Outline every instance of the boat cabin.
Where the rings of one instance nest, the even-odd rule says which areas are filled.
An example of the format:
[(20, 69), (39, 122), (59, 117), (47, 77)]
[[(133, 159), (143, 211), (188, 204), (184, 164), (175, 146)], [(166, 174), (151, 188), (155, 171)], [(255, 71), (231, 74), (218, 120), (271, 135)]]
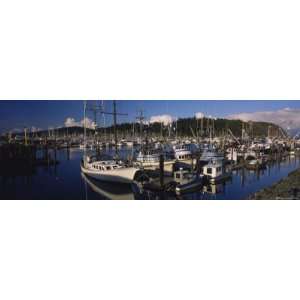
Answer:
[(211, 178), (217, 178), (223, 175), (223, 164), (218, 161), (210, 161), (209, 163), (203, 166), (203, 175), (205, 175)]
[(92, 168), (93, 168), (100, 171), (108, 171), (120, 168), (120, 166), (116, 164), (104, 164), (100, 162), (96, 162), (92, 164)]
[(223, 154), (219, 153), (214, 147), (210, 146), (205, 148), (204, 148), (201, 155), (200, 160), (203, 164), (208, 163), (211, 161), (219, 161), (219, 163), (222, 163), (224, 159), (224, 158)]
[(140, 151), (136, 159), (137, 159), (138, 163), (139, 162), (156, 163), (160, 161), (160, 153), (157, 151), (152, 151), (148, 150), (150, 151), (143, 151), (145, 152)]
[(182, 168), (178, 169), (180, 170), (174, 172), (174, 180), (179, 183), (182, 183), (189, 179), (190, 179), (191, 175), (190, 177), (191, 174), (189, 170), (185, 170)]
[(180, 193), (190, 192), (194, 190), (199, 190), (203, 185), (203, 176), (195, 173), (191, 173), (190, 171), (181, 169), (180, 167), (180, 170), (175, 172), (174, 173), (174, 179), (176, 183), (176, 187), (175, 189), (176, 193), (182, 194)]
[(191, 152), (186, 145), (177, 145), (173, 147), (174, 151), (174, 155), (177, 160), (187, 160), (192, 158), (192, 154)]

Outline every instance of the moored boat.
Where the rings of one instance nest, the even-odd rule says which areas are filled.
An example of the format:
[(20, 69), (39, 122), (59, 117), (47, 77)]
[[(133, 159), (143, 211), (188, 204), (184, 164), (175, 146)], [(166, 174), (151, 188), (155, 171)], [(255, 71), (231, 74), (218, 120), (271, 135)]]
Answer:
[(177, 184), (175, 190), (176, 193), (179, 194), (191, 192), (198, 190), (202, 187), (204, 182), (204, 178), (203, 176), (196, 173), (192, 173), (188, 171), (181, 168), (179, 169), (181, 170), (174, 172), (174, 179)]
[[(138, 154), (136, 158), (136, 161), (144, 168), (158, 168), (160, 165), (160, 155), (162, 155), (162, 152), (158, 149), (151, 149), (153, 150), (147, 149), (149, 150), (141, 150)], [(165, 167), (169, 166), (171, 167), (175, 162), (175, 160), (173, 159), (168, 159), (163, 153), (164, 157), (164, 165)]]
[(123, 162), (115, 160), (98, 160), (94, 157), (85, 156), (81, 162), (81, 171), (86, 175), (98, 180), (106, 181), (111, 182), (126, 183), (130, 183), (133, 181), (136, 174), (139, 169), (135, 167), (131, 167), (124, 164)]
[(203, 166), (203, 175), (207, 177), (210, 183), (214, 183), (222, 181), (228, 179), (230, 176), (231, 178), (231, 172), (228, 172), (226, 171), (224, 166), (221, 161), (217, 160), (212, 160), (207, 164)]
[(192, 158), (192, 154), (190, 150), (189, 150), (185, 144), (178, 144), (173, 147), (174, 151), (174, 155), (177, 160), (188, 160)]

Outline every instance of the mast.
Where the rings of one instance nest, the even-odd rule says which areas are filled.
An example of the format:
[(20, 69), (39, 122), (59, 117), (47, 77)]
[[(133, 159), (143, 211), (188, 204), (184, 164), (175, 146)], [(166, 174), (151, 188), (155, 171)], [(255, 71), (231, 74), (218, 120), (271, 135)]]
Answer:
[(140, 142), (142, 142), (143, 132), (143, 122), (145, 118), (143, 114), (143, 110), (141, 108), (139, 116), (136, 118), (139, 122), (140, 126)]
[(86, 114), (87, 110), (90, 110), (94, 112), (94, 113), (100, 111), (103, 115), (106, 114), (113, 115), (114, 127), (114, 136), (115, 144), (116, 156), (118, 151), (117, 146), (117, 131), (116, 127), (117, 123), (117, 115), (129, 115), (127, 114), (117, 113), (116, 105), (116, 101), (114, 99), (113, 104), (113, 112), (108, 112), (104, 111), (104, 104), (98, 106), (96, 105), (89, 107), (88, 108), (86, 100), (84, 103), (84, 133), (85, 147), (86, 145)]
[(27, 127), (24, 127), (24, 141), (26, 147), (28, 145), (27, 136)]
[(97, 130), (97, 103), (95, 103), (94, 106), (94, 122), (95, 126), (94, 131), (94, 142), (96, 145), (96, 149), (98, 149), (99, 144), (98, 146)]
[(114, 128), (114, 134), (115, 148), (115, 152), (116, 156), (118, 155), (118, 151), (117, 138), (117, 127), (116, 129), (117, 121), (117, 115), (116, 104), (116, 100), (114, 100), (113, 103), (113, 112)]
[(104, 134), (104, 138), (105, 144), (107, 140), (106, 137), (106, 124), (105, 120), (104, 107), (104, 102), (102, 99), (102, 112), (103, 120)]
[(209, 116), (207, 119), (207, 125), (206, 130), (208, 136), (209, 134), (210, 129), (209, 126), (210, 126), (209, 121)]
[(197, 144), (199, 144), (199, 120), (200, 119), (196, 118), (196, 132), (197, 136), (196, 134), (197, 141)]
[(176, 142), (177, 142), (178, 136), (177, 127), (178, 123), (177, 122), (178, 122), (176, 117)]
[(86, 142), (86, 113), (87, 103), (88, 102), (84, 101), (84, 156), (86, 153), (86, 145), (87, 147)]
[(134, 142), (135, 140), (135, 122), (133, 122), (132, 127), (132, 134), (133, 138), (132, 138)]

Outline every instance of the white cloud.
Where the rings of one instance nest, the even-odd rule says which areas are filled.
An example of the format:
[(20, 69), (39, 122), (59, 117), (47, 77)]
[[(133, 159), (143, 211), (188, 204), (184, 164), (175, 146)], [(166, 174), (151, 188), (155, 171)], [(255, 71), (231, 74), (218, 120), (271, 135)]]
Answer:
[(197, 119), (201, 119), (205, 117), (204, 113), (200, 112), (199, 112), (195, 113), (196, 120)]
[(65, 127), (81, 126), (80, 123), (81, 122), (76, 122), (74, 118), (70, 118), (70, 117), (66, 119), (64, 123)]
[(285, 129), (295, 129), (300, 128), (300, 109), (292, 109), (287, 107), (276, 111), (265, 111), (249, 113), (242, 113), (230, 115), (226, 118), (233, 119), (239, 119), (245, 121), (259, 121), (270, 122), (278, 125)]
[(149, 125), (151, 123), (147, 120), (143, 120), (142, 123), (145, 125)]
[(150, 119), (150, 123), (154, 123), (156, 122), (163, 123), (165, 126), (168, 125), (173, 122), (174, 118), (170, 115), (164, 114), (166, 115), (160, 115), (152, 116)]
[(82, 125), (80, 126), (84, 126), (85, 121), (86, 122), (85, 126), (87, 127), (85, 128), (95, 129), (96, 125), (95, 122), (90, 119), (86, 117), (86, 118), (81, 120), (80, 124)]
[[(77, 121), (73, 118), (70, 117), (66, 119), (64, 123), (65, 127), (72, 127), (76, 126), (83, 127), (85, 122), (83, 118), (81, 121)], [(86, 121), (86, 128), (94, 129), (96, 125), (92, 120), (86, 117), (85, 119)]]
[(30, 130), (32, 133), (37, 132), (42, 130), (42, 129), (38, 127), (32, 126)]

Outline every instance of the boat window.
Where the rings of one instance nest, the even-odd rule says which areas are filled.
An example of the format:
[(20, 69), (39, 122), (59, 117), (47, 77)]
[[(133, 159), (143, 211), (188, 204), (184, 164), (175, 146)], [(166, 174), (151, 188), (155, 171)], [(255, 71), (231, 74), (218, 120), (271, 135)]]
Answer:
[(212, 168), (207, 168), (207, 172), (208, 174), (212, 174)]
[(111, 170), (111, 167), (109, 166), (106, 167), (107, 170)]
[(176, 175), (177, 180), (178, 179), (180, 179), (180, 174), (178, 172)]

